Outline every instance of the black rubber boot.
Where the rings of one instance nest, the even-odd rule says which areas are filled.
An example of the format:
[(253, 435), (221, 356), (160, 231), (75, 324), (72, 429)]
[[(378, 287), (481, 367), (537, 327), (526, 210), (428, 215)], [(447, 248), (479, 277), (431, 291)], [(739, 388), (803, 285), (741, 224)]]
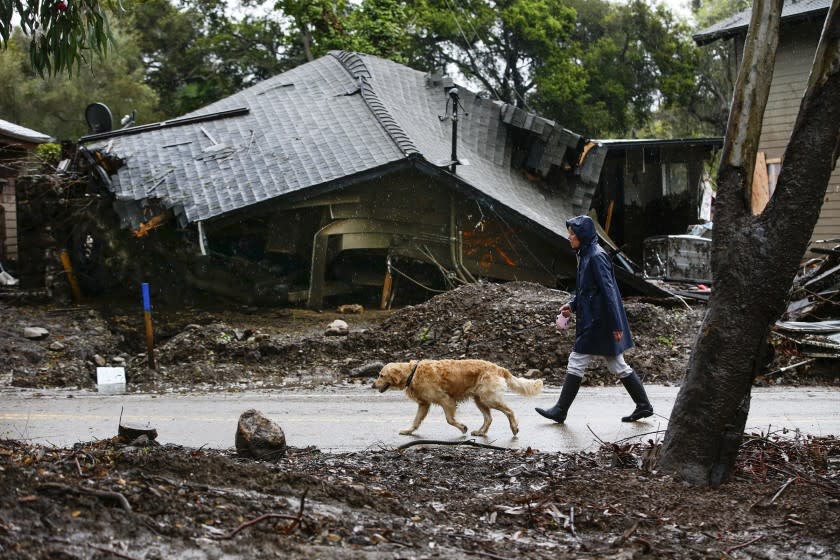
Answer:
[(634, 371), (628, 376), (621, 378), (623, 385), (633, 400), (636, 404), (635, 410), (628, 416), (622, 417), (622, 422), (634, 422), (640, 419), (653, 416), (653, 407), (649, 401), (642, 383), (640, 379)]
[(575, 375), (567, 374), (562, 387), (560, 396), (556, 404), (552, 407), (547, 409), (534, 408), (539, 414), (558, 423), (564, 423), (568, 410), (575, 398), (577, 394), (582, 381), (582, 377)]

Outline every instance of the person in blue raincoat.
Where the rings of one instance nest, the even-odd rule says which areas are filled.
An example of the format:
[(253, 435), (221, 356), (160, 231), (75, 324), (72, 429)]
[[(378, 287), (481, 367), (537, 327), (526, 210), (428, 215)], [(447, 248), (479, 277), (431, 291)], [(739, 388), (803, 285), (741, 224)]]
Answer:
[(599, 244), (594, 222), (589, 216), (579, 216), (566, 221), (571, 247), (577, 251), (578, 261), (575, 296), (559, 310), (567, 318), (576, 313), (576, 340), (568, 361), (567, 372), (559, 399), (555, 405), (547, 409), (535, 408), (540, 415), (559, 423), (564, 423), (570, 407), (577, 394), (587, 367), (595, 357), (603, 358), (610, 372), (617, 375), (637, 406), (630, 415), (621, 418), (625, 422), (631, 422), (653, 415), (653, 409), (640, 378), (624, 360), (623, 353), (633, 346), (631, 332), (613, 270), (611, 259)]

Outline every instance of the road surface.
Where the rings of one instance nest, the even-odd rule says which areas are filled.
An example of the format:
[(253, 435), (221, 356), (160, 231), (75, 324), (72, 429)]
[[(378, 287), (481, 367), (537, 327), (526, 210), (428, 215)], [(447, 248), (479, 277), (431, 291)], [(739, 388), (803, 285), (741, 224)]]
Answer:
[[(417, 407), (400, 392), (377, 393), (368, 387), (357, 386), (317, 392), (284, 392), (274, 391), (201, 394), (145, 394), (103, 395), (87, 391), (1, 389), (0, 394), (0, 438), (21, 440), (64, 447), (80, 442), (113, 437), (120, 421), (150, 425), (158, 430), (158, 441), (192, 447), (233, 448), (237, 421), (241, 412), (254, 407), (282, 426), (289, 445), (297, 447), (315, 446), (330, 453), (394, 447), (416, 439), (470, 440), (445, 422), (442, 410), (434, 406), (415, 436), (400, 436), (398, 431), (409, 426)], [(678, 388), (649, 385), (648, 392), (657, 414), (638, 423), (622, 423), (619, 418), (633, 410), (633, 403), (621, 387), (584, 387), (579, 393), (565, 425), (554, 424), (534, 413), (533, 406), (551, 406), (559, 395), (559, 389), (547, 390), (535, 398), (508, 394), (506, 400), (514, 410), (520, 423), (520, 435), (512, 438), (506, 418), (495, 410), (488, 437), (475, 440), (511, 448), (569, 452), (598, 449), (597, 438), (610, 442), (662, 439)], [(785, 388), (755, 388), (747, 428), (751, 433), (795, 427), (806, 433), (823, 436), (840, 434), (840, 390), (829, 388)], [(470, 401), (459, 406), (458, 418), (473, 430), (481, 425), (481, 415)]]

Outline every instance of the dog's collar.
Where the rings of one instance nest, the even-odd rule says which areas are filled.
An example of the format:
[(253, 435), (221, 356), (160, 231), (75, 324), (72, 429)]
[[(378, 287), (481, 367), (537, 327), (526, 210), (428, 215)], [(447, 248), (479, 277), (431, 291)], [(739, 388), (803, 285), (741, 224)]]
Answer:
[(422, 360), (420, 360), (415, 363), (406, 381), (406, 388), (408, 388), (413, 380), (413, 378), (419, 365)]

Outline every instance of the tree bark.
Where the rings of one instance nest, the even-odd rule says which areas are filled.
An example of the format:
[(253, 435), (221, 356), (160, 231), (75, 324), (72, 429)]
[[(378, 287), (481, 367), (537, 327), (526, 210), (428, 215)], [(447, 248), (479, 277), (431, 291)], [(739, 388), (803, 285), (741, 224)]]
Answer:
[(712, 246), (713, 294), (689, 360), (688, 371), (677, 398), (663, 443), (659, 467), (692, 484), (716, 487), (730, 479), (747, 418), (752, 382), (764, 363), (769, 329), (783, 312), (789, 290), (815, 225), (837, 155), (840, 136), (840, 22), (835, 1), (829, 12), (794, 129), (785, 152), (776, 190), (765, 210), (757, 216), (750, 216), (751, 180), (777, 45), (782, 0), (756, 0), (730, 113), (719, 172)]

